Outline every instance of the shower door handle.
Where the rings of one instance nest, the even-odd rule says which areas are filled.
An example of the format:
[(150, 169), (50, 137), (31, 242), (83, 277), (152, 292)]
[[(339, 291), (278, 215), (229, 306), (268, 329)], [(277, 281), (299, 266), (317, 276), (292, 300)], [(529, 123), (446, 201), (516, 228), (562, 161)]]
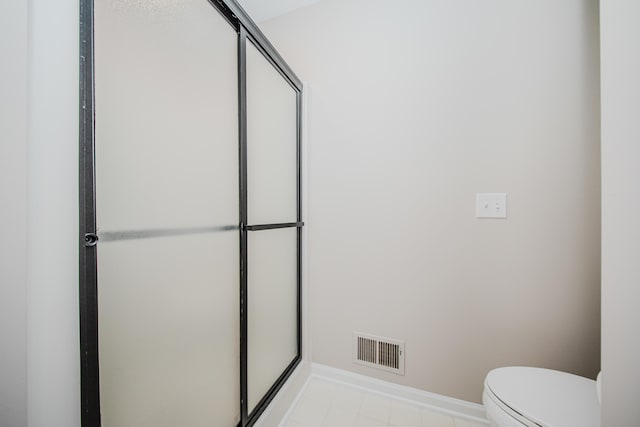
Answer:
[(98, 234), (94, 233), (86, 233), (84, 236), (84, 246), (87, 247), (91, 247), (96, 246), (99, 240)]

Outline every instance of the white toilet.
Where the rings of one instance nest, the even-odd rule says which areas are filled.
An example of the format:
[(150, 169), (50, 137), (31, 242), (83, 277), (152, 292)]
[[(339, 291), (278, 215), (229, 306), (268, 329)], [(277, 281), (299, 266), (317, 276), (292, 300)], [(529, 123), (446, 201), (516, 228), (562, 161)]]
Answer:
[(571, 374), (547, 369), (527, 367), (505, 367), (491, 370), (486, 376), (483, 395), (483, 402), (488, 419), (494, 427), (600, 427), (600, 407), (598, 385), (595, 381)]

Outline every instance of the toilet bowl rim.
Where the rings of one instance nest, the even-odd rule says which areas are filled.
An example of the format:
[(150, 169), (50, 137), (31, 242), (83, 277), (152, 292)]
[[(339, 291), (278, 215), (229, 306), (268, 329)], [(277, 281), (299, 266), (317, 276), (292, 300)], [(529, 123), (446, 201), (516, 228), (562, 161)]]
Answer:
[(542, 425), (535, 422), (516, 410), (505, 403), (493, 392), (489, 386), (485, 382), (484, 392), (487, 396), (495, 405), (499, 410), (509, 415), (518, 422), (527, 427), (546, 427)]

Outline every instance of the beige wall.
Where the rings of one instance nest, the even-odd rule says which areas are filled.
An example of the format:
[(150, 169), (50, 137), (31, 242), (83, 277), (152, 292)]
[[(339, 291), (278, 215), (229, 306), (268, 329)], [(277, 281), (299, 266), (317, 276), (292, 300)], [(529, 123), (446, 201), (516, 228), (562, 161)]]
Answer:
[(27, 379), (26, 364), (26, 278), (27, 274), (26, 259), (27, 167), (27, 104), (27, 6), (25, 0), (0, 1), (0, 121), (0, 227), (0, 426), (22, 427), (27, 425), (26, 384)]
[(640, 418), (640, 312), (638, 305), (640, 301), (640, 228), (638, 224), (640, 216), (640, 33), (638, 22), (640, 15), (640, 3), (633, 1), (605, 1), (601, 7), (602, 84), (602, 336), (602, 402), (603, 426), (618, 427), (637, 425)]
[[(505, 365), (535, 365), (594, 377), (599, 369), (600, 337), (600, 241), (598, 13), (596, 0), (541, 1), (529, 2), (451, 0), (428, 1), (326, 0), (262, 24), (262, 28), (293, 68), (310, 86), (308, 160), (308, 283), (313, 361), (479, 403), (484, 375), (492, 368)], [(351, 331), (360, 331), (406, 340), (406, 375), (401, 377), (351, 364)], [(479, 220), (474, 217), (475, 192), (508, 192), (508, 220)]]

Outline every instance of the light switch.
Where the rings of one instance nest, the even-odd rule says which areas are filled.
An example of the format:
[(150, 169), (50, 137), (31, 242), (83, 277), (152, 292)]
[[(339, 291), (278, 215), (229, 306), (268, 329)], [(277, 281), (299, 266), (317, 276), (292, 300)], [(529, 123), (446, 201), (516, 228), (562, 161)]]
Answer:
[(476, 193), (476, 218), (507, 218), (507, 193)]

